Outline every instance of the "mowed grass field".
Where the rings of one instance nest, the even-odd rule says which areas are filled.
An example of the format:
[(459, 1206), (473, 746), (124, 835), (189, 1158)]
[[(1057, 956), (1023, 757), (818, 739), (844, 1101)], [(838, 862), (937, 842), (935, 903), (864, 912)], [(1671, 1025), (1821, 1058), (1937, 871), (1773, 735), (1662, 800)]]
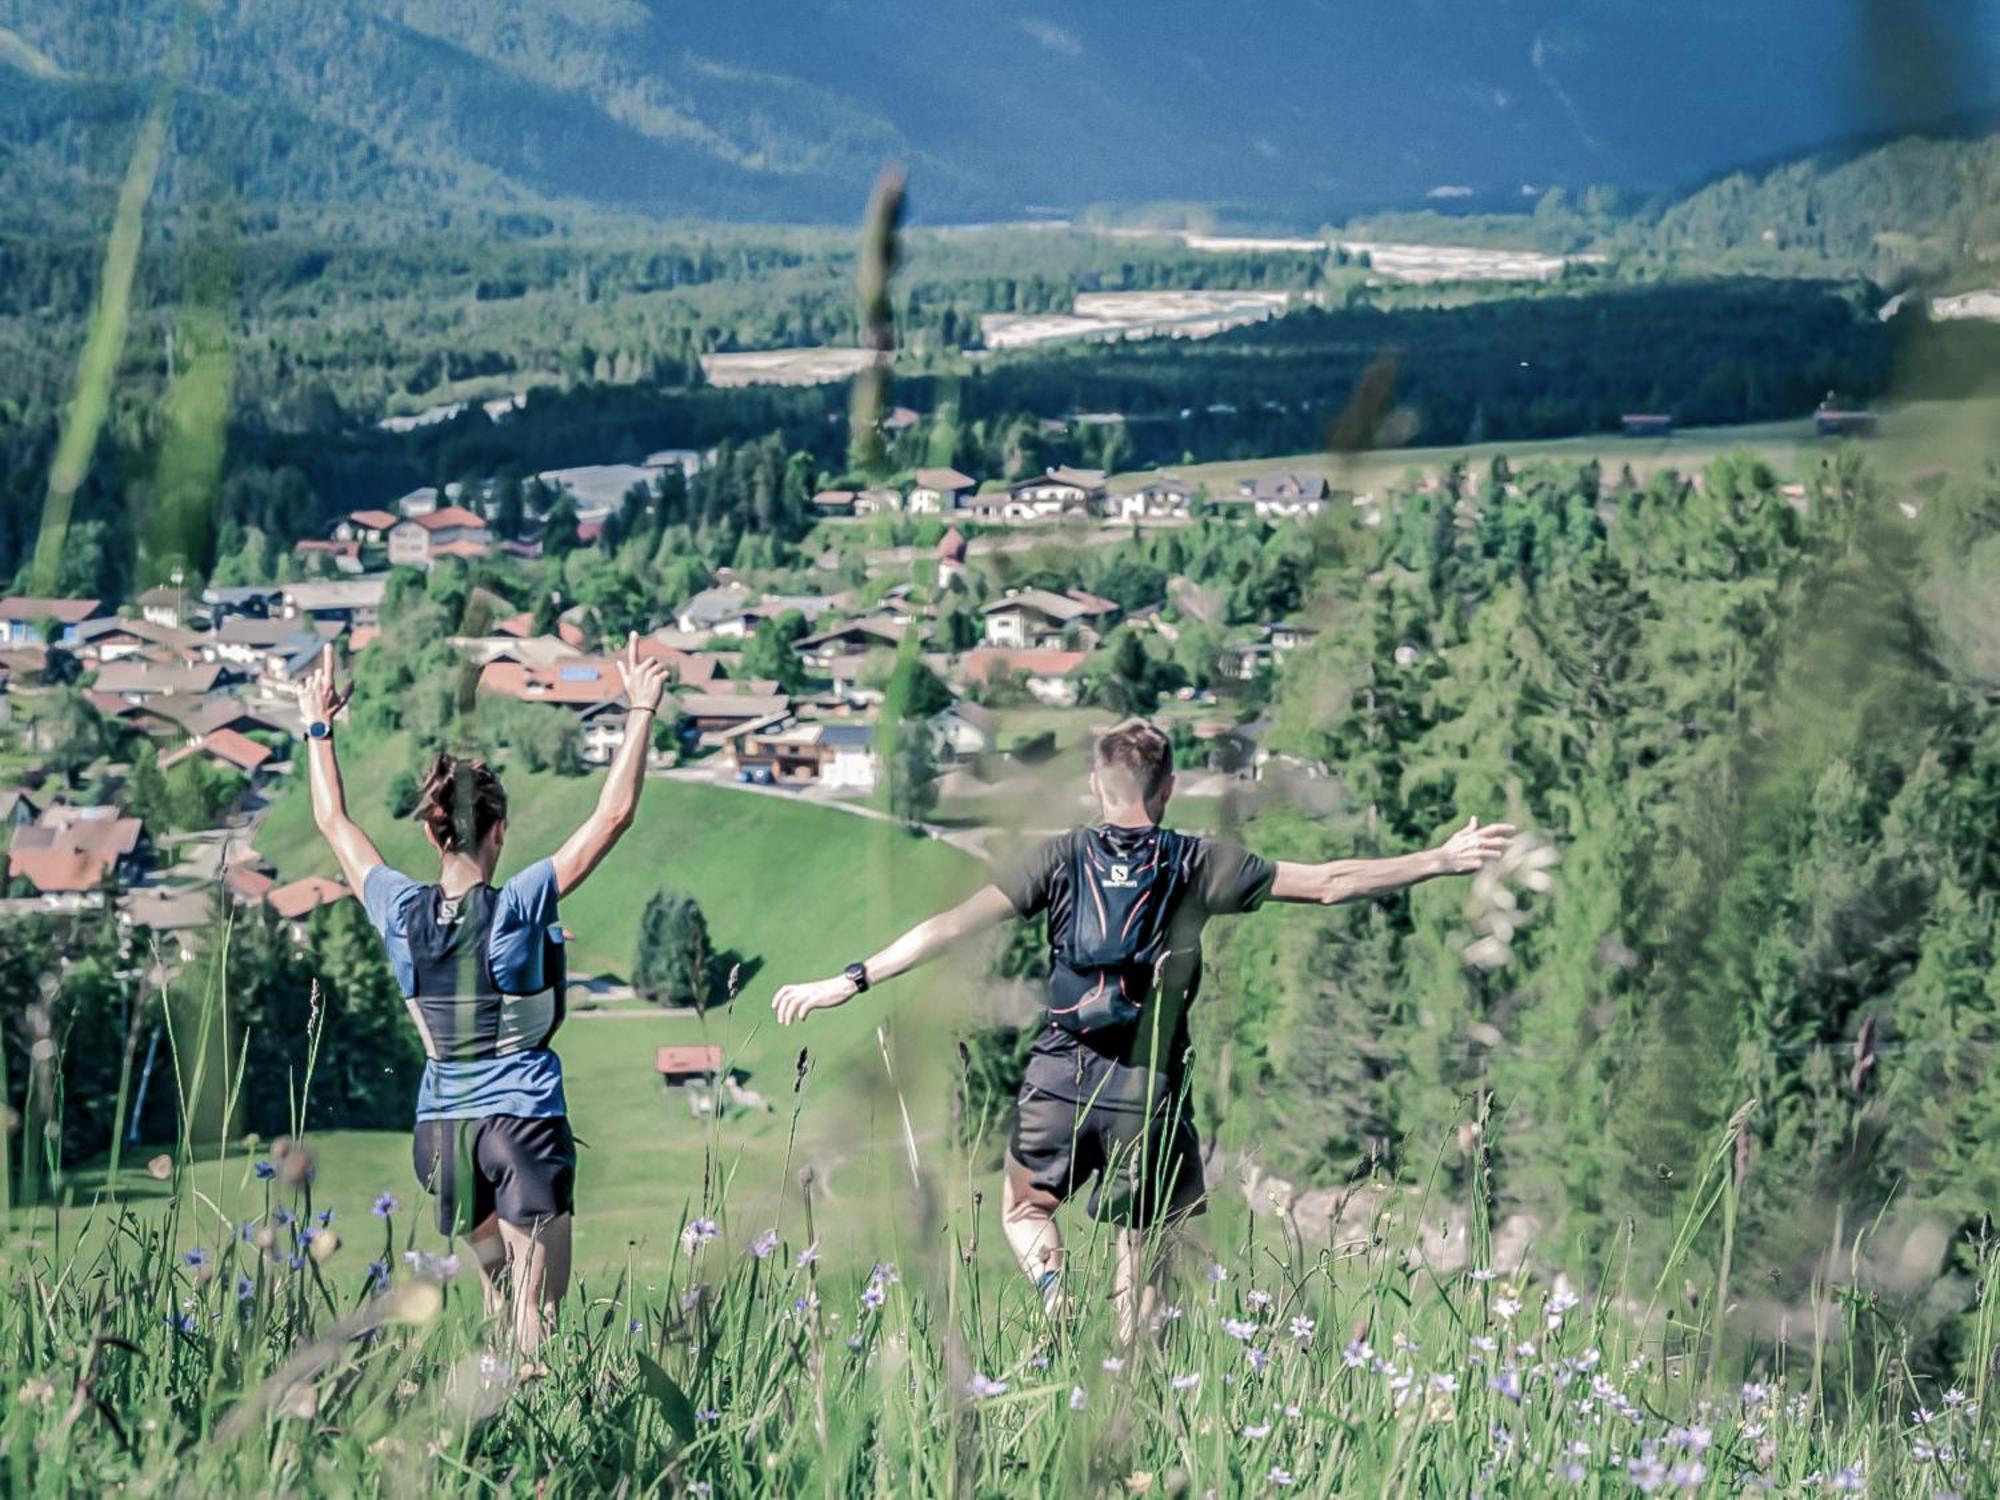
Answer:
[[(1166, 467), (1216, 494), (1232, 493), (1241, 480), (1265, 473), (1305, 468), (1325, 473), (1336, 487), (1360, 492), (1380, 490), (1413, 470), (1432, 472), (1461, 459), (1477, 471), (1503, 455), (1516, 467), (1539, 460), (1579, 463), (1596, 459), (1614, 470), (1628, 464), (1641, 481), (1664, 468), (1689, 474), (1724, 454), (1749, 451), (1784, 473), (1802, 476), (1840, 445), (1818, 436), (1809, 416), (1782, 422), (1679, 430), (1665, 438), (1627, 438), (1617, 434), (1596, 434), (1572, 438), (1378, 450), (1341, 458), (1323, 451), (1259, 459)], [(1877, 435), (1863, 443), (1863, 449), (1884, 473), (1906, 476), (1934, 468), (1960, 475), (1973, 474), (1995, 454), (2000, 425), (2000, 391), (1967, 400), (1885, 403), (1876, 407), (1881, 419)], [(1116, 476), (1110, 486), (1114, 492), (1135, 489), (1145, 476), (1136, 473)]]
[[(941, 1141), (953, 1059), (952, 1028), (976, 996), (982, 958), (944, 964), (789, 1032), (772, 1022), (768, 999), (782, 981), (828, 975), (981, 883), (985, 867), (962, 851), (877, 820), (785, 800), (654, 778), (646, 788), (634, 828), (563, 910), (579, 971), (627, 974), (645, 900), (664, 885), (693, 891), (705, 911), (717, 949), (741, 954), (747, 976), (734, 1006), (685, 1019), (630, 1005), (573, 1017), (559, 1036), (573, 1125), (580, 1139), (578, 1266), (603, 1272), (628, 1260), (655, 1271), (672, 1253), (682, 1218), (714, 1200), (704, 1177), (731, 1172), (730, 1208), (763, 1216), (801, 1233), (799, 1169), (811, 1168), (828, 1260), (875, 1257), (873, 1203), (910, 1185), (902, 1119), (875, 1029), (885, 1021), (919, 1150)], [(422, 1211), (409, 1158), (409, 1121), (397, 1118), (378, 1131), (340, 1131), (316, 1137), (317, 1199), (352, 1221), (385, 1189)], [(507, 774), (512, 818), (502, 877), (549, 853), (592, 807), (601, 777), (566, 778)], [(772, 1110), (731, 1114), (718, 1125), (692, 1116), (684, 1092), (665, 1090), (653, 1067), (658, 1044), (716, 1042)], [(349, 803), (390, 862), (423, 879), (436, 868), (417, 826), (384, 813), (387, 781), (407, 760), (401, 744), (347, 756)], [(278, 801), (257, 842), (286, 878), (336, 870), (314, 827), (301, 782)], [(232, 1217), (263, 1193), (246, 1157), (235, 1149), (221, 1166), (205, 1159), (191, 1178)], [(142, 1171), (149, 1148), (127, 1155), (119, 1188), (130, 1196), (164, 1191)], [(803, 1094), (793, 1094), (800, 1047), (812, 1049)], [(77, 1179), (82, 1202), (102, 1180), (88, 1171)], [(426, 1218), (419, 1243), (441, 1247)], [(803, 1102), (794, 1141), (794, 1106)]]

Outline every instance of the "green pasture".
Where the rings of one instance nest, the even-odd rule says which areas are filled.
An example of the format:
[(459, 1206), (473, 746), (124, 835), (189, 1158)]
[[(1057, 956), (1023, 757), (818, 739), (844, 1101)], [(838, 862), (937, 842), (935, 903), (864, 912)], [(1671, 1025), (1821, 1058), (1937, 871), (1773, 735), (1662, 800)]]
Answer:
[[(1358, 492), (1382, 489), (1413, 471), (1435, 472), (1458, 460), (1479, 471), (1503, 455), (1515, 467), (1537, 461), (1581, 463), (1594, 459), (1614, 470), (1629, 465), (1641, 481), (1664, 468), (1689, 475), (1723, 454), (1746, 452), (1760, 456), (1783, 474), (1801, 476), (1839, 447), (1839, 441), (1819, 437), (1810, 416), (1779, 422), (1678, 430), (1668, 437), (1629, 438), (1610, 433), (1537, 441), (1512, 440), (1470, 445), (1381, 449), (1339, 459), (1323, 451), (1256, 459), (1176, 466), (1173, 471), (1219, 495), (1233, 492), (1240, 481), (1265, 473), (1305, 468), (1326, 472), (1336, 487)], [(2000, 393), (1959, 401), (1931, 401), (1879, 404), (1880, 429), (1862, 448), (1883, 473), (1907, 476), (1934, 469), (1961, 475), (1975, 474), (1992, 455), (1993, 432), (2000, 429)], [(1117, 475), (1110, 483), (1114, 492), (1136, 488), (1144, 474)]]
[[(656, 888), (675, 885), (697, 894), (718, 950), (739, 954), (746, 977), (735, 1001), (698, 1016), (670, 1016), (628, 1003), (576, 1014), (559, 1037), (574, 1128), (582, 1140), (578, 1264), (604, 1266), (633, 1254), (655, 1266), (669, 1254), (684, 1211), (702, 1212), (705, 1175), (731, 1173), (734, 1211), (776, 1219), (778, 1200), (788, 1193), (793, 1215), (803, 1211), (798, 1171), (810, 1168), (829, 1254), (869, 1258), (868, 1229), (881, 1196), (908, 1190), (908, 1150), (875, 1028), (888, 1021), (920, 1152), (937, 1148), (943, 1131), (951, 1028), (979, 983), (980, 959), (945, 965), (786, 1033), (770, 1020), (769, 997), (781, 982), (831, 973), (977, 885), (984, 868), (968, 854), (889, 824), (807, 804), (674, 781), (649, 782), (633, 830), (564, 909), (580, 971), (626, 974), (643, 904)], [(317, 1138), (317, 1197), (345, 1216), (360, 1215), (385, 1188), (416, 1207), (407, 1120), (394, 1119), (377, 1131), (339, 1131)], [(503, 876), (550, 852), (591, 807), (601, 779), (508, 774), (512, 818)], [(769, 1100), (770, 1111), (733, 1112), (718, 1125), (691, 1114), (686, 1093), (665, 1090), (653, 1067), (657, 1045), (718, 1042), (746, 1085)], [(429, 872), (421, 831), (382, 812), (388, 780), (404, 761), (400, 744), (347, 756), (349, 803), (390, 861), (421, 876)], [(335, 869), (312, 824), (302, 782), (276, 804), (258, 842), (286, 879)], [(240, 1148), (219, 1165), (208, 1150), (190, 1176), (228, 1217), (241, 1217), (246, 1195), (261, 1191)], [(142, 1169), (149, 1148), (125, 1159), (120, 1191), (143, 1196), (156, 1190)], [(796, 1140), (792, 1134), (798, 1054), (812, 1049)], [(101, 1171), (76, 1178), (79, 1203), (103, 1185)]]

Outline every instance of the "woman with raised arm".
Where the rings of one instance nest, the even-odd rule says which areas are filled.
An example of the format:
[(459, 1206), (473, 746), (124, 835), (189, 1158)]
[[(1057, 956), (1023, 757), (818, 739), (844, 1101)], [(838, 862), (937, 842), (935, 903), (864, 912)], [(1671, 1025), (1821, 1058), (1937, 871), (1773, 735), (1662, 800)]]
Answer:
[(548, 1043), (564, 1017), (565, 971), (557, 904), (581, 884), (631, 824), (643, 783), (646, 750), (667, 677), (660, 660), (640, 660), (634, 636), (618, 664), (629, 708), (624, 737), (591, 815), (557, 851), (494, 887), (507, 827), (507, 794), (485, 761), (438, 754), (414, 812), (439, 858), (438, 874), (427, 884), (389, 867), (347, 810), (335, 747), (334, 721), (351, 693), (337, 692), (331, 644), (303, 693), (314, 818), (382, 939), (428, 1057), (418, 1097), (413, 1158), (419, 1179), (436, 1197), (439, 1230), (470, 1238), (493, 1314), (511, 1292), (511, 1336), (523, 1354), (535, 1350), (547, 1332), (569, 1279), (575, 1159), (559, 1059)]

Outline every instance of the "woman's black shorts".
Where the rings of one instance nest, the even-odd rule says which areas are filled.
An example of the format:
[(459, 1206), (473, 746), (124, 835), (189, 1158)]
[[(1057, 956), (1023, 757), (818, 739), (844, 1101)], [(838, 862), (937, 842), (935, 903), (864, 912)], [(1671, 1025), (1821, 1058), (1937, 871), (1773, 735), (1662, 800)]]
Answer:
[(574, 1210), (575, 1143), (566, 1117), (491, 1116), (474, 1119), (419, 1120), (414, 1133), (413, 1160), (418, 1179), (437, 1199), (437, 1227), (447, 1235), (464, 1235), (495, 1214), (506, 1223), (531, 1227)]

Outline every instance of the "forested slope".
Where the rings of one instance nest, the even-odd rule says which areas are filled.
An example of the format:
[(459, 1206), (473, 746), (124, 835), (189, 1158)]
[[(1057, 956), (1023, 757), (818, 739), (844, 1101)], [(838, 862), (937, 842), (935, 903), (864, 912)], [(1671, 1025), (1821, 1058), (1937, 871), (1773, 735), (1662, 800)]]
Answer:
[[(1699, 481), (1604, 485), (1594, 467), (1469, 476), (1406, 501), (1379, 537), (1345, 538), (1320, 574), (1320, 642), (1287, 665), (1271, 743), (1324, 763), (1333, 775), (1246, 829), (1256, 847), (1298, 855), (1409, 848), (1471, 812), (1510, 817), (1550, 838), (1561, 858), (1550, 895), (1519, 881), (1498, 907), (1434, 886), (1398, 902), (1233, 926), (1204, 1055), (1231, 1058), (1234, 1137), (1276, 1169), (1316, 1182), (1355, 1177), (1374, 1159), (1425, 1167), (1442, 1143), (1448, 1182), (1490, 1163), (1502, 1209), (1527, 1212), (1545, 1237), (1610, 1255), (1633, 1220), (1642, 1250), (1659, 1248), (1722, 1121), (1755, 1098), (1732, 1170), (1743, 1194), (1738, 1261), (1756, 1269), (1757, 1298), (1796, 1308), (1835, 1241), (1889, 1209), (1870, 1254), (1892, 1259), (1919, 1225), (1952, 1247), (1944, 1279), (1909, 1290), (1937, 1316), (1963, 1309), (1967, 1289), (1951, 1277), (2000, 1196), (2000, 987), (1994, 906), (2000, 895), (2000, 671), (1976, 602), (2000, 589), (2000, 487), (1931, 499), (1913, 524), (1848, 455), (1824, 465), (1801, 500), (1753, 461), (1720, 461)], [(1461, 961), (1480, 937), (1507, 939), (1482, 970)], [(1486, 1097), (1493, 1114), (1484, 1140), (1457, 1130)]]

